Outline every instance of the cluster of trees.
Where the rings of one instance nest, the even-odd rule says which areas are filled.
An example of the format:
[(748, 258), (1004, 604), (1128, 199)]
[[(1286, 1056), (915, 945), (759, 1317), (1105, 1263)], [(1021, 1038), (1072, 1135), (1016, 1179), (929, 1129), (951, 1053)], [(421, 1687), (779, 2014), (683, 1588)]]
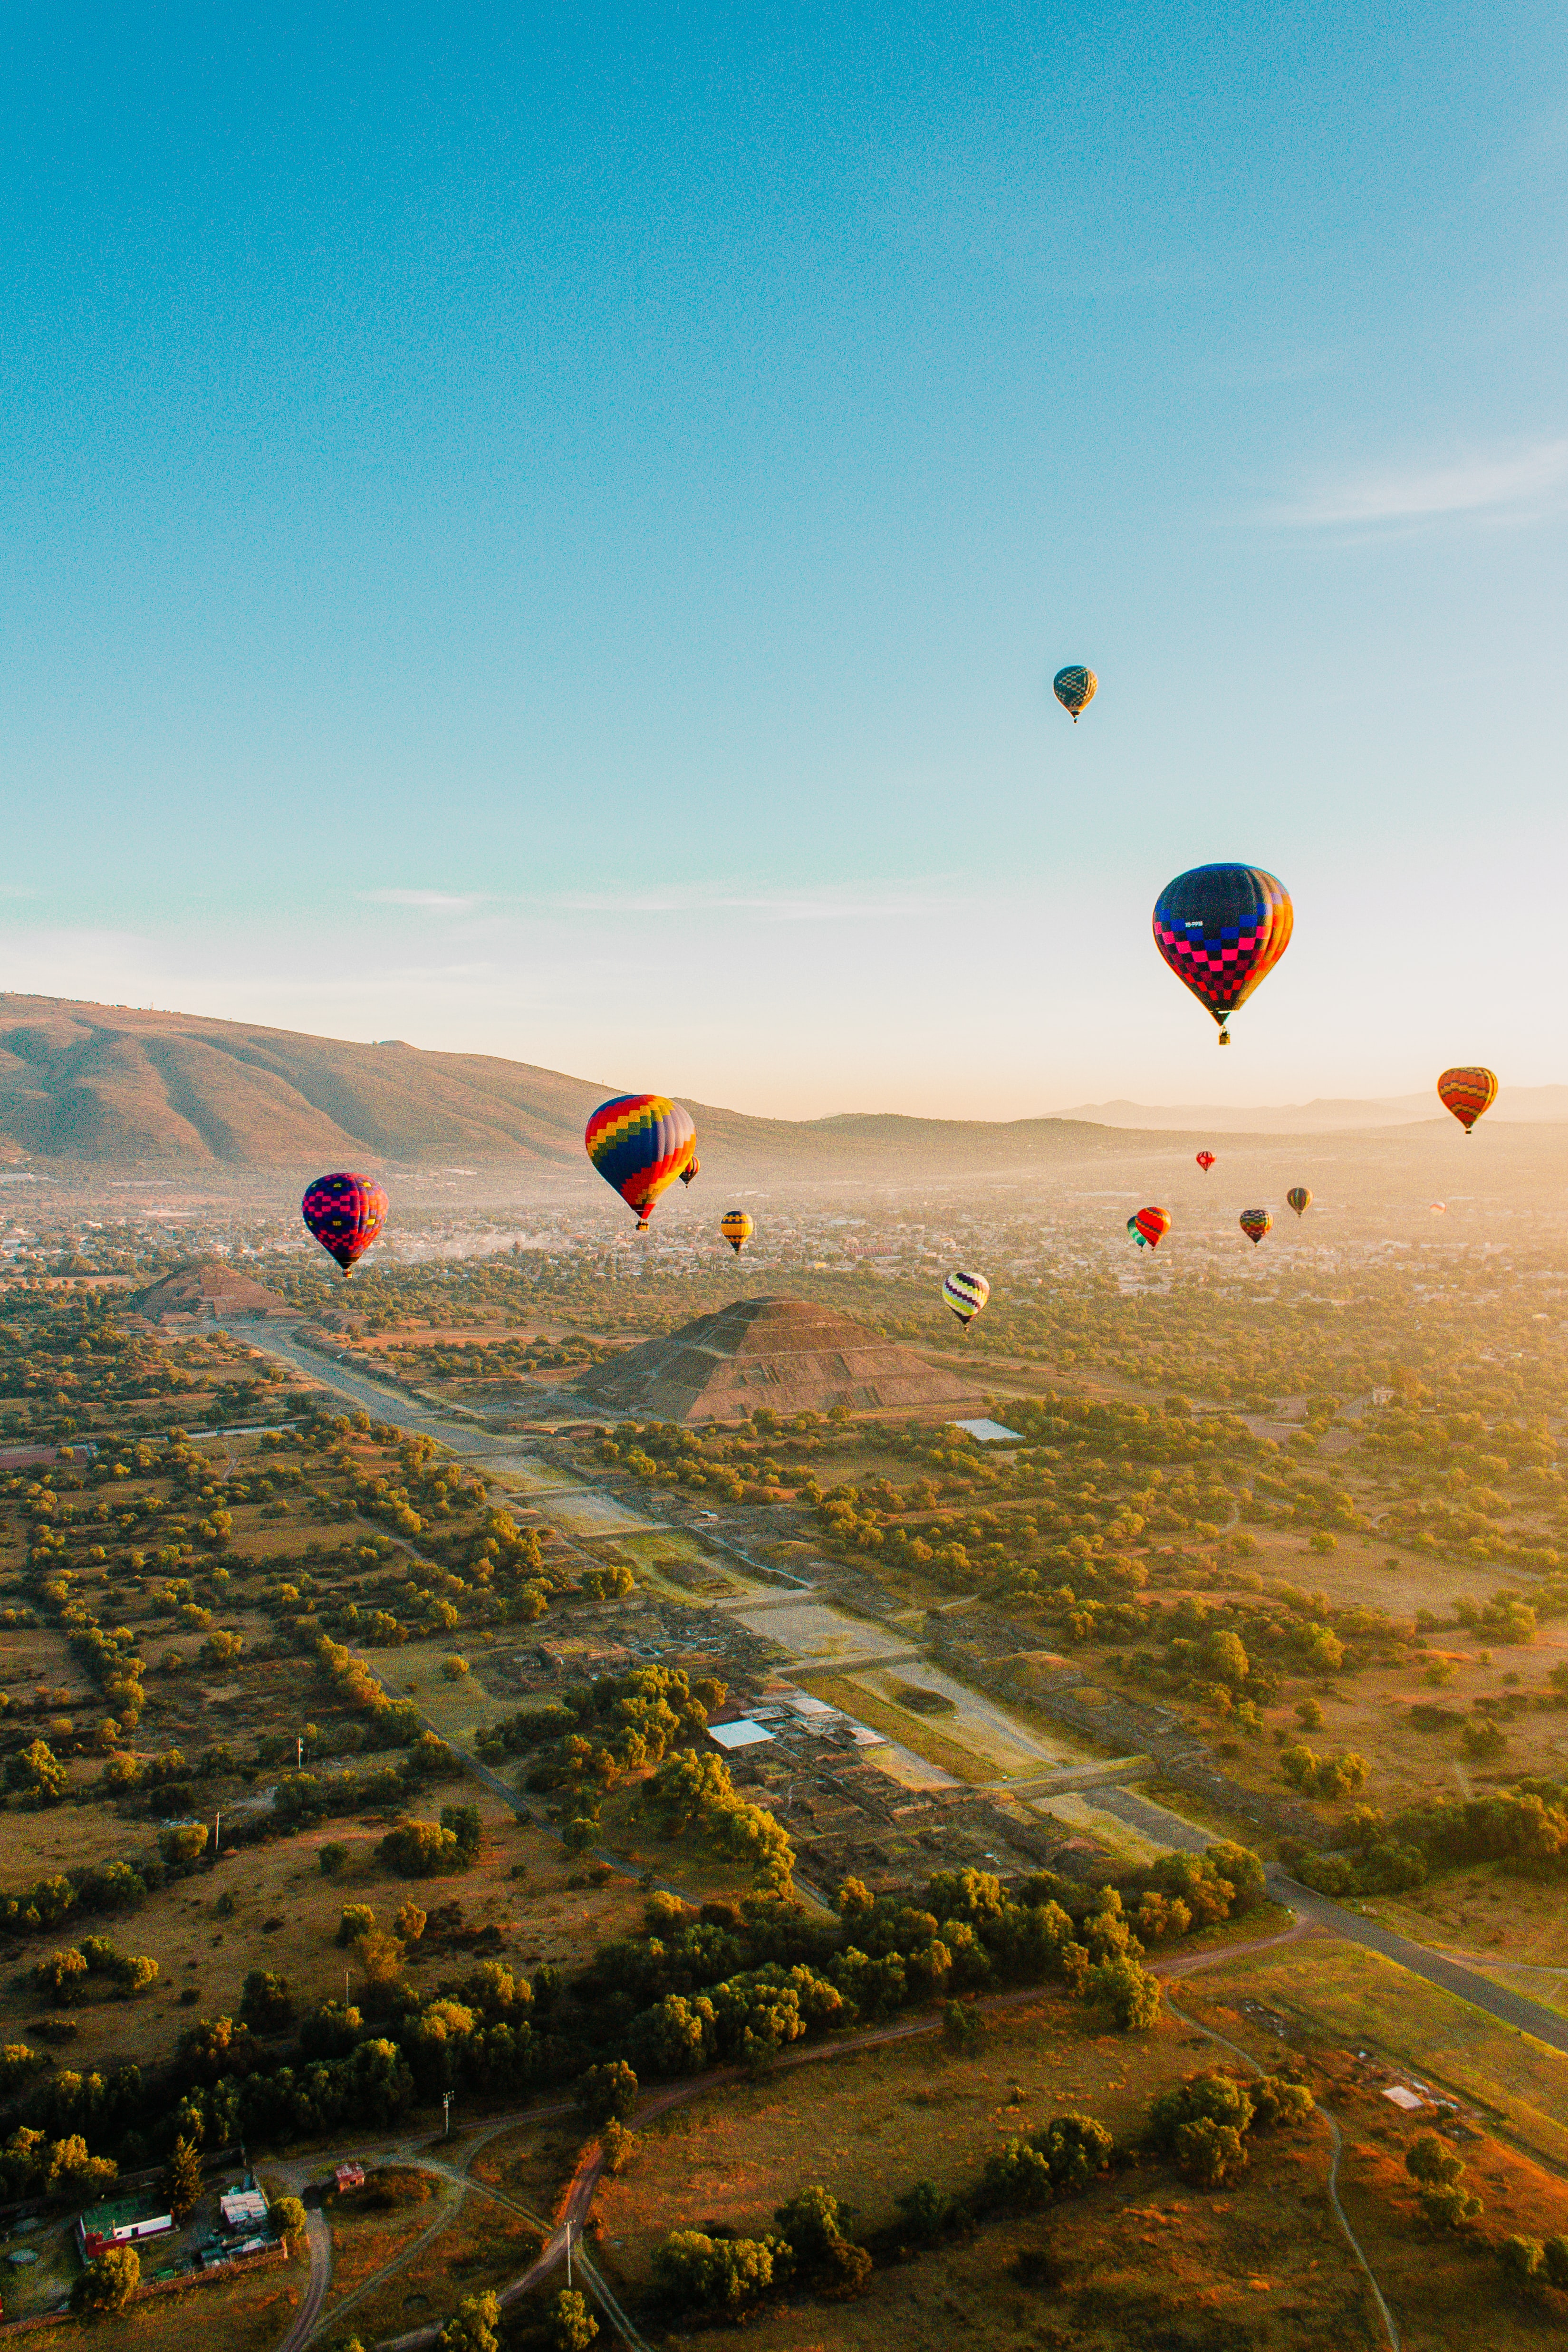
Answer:
[[(728, 1803), (718, 1790), (695, 1789), (682, 1816), (685, 1783), (673, 1774), (674, 1759), (705, 1733), (709, 1714), (725, 1701), (726, 1685), (713, 1677), (689, 1677), (685, 1670), (649, 1665), (570, 1688), (556, 1705), (504, 1718), (479, 1734), (478, 1752), (492, 1764), (521, 1753), (529, 1759), (523, 1776), (526, 1789), (553, 1797), (552, 1812), (564, 1822), (569, 1850), (580, 1851), (598, 1841), (601, 1801), (610, 1790), (634, 1774), (656, 1768), (646, 1801), (670, 1823), (700, 1812), (706, 1824), (730, 1841), (727, 1851), (754, 1853), (760, 1872), (766, 1862), (777, 1876), (778, 1843), (784, 1834), (760, 1809), (742, 1806), (725, 1775)], [(739, 1822), (739, 1814), (758, 1814), (756, 1824)]]
[(381, 1863), (402, 1876), (421, 1878), (470, 1867), (477, 1857), (482, 1839), (482, 1822), (478, 1809), (471, 1805), (450, 1805), (443, 1808), (439, 1822), (413, 1819), (402, 1822), (380, 1840), (376, 1853)]
[(1437, 1799), (1386, 1815), (1366, 1805), (1354, 1808), (1344, 1825), (1350, 1851), (1324, 1854), (1292, 1841), (1281, 1845), (1281, 1858), (1298, 1880), (1332, 1897), (1396, 1892), (1422, 1884), (1432, 1871), (1495, 1860), (1529, 1875), (1556, 1879), (1568, 1871), (1568, 1790), (1556, 1781), (1524, 1780), (1514, 1790), (1463, 1800)]
[(1329, 1801), (1342, 1800), (1359, 1793), (1364, 1787), (1369, 1771), (1365, 1759), (1354, 1751), (1342, 1751), (1334, 1757), (1319, 1756), (1303, 1742), (1286, 1746), (1281, 1752), (1278, 1762), (1284, 1780), (1303, 1793)]
[(1417, 2203), (1424, 2217), (1437, 2228), (1458, 2231), (1479, 2218), (1484, 2209), (1479, 2196), (1464, 2187), (1465, 2163), (1431, 2131), (1418, 2133), (1406, 2150), (1406, 2168), (1417, 2186)]
[(768, 2294), (795, 2282), (841, 2298), (862, 2292), (873, 2269), (871, 2254), (850, 2235), (853, 2214), (821, 2184), (813, 2184), (775, 2211), (776, 2232), (758, 2241), (686, 2231), (673, 2232), (653, 2252), (653, 2273), (658, 2292), (673, 2311), (697, 2311), (737, 2318), (757, 2306)]
[(1173, 2159), (1187, 2179), (1207, 2189), (1218, 2189), (1233, 2181), (1249, 2161), (1249, 2137), (1254, 2128), (1298, 2126), (1308, 2120), (1315, 2109), (1312, 2094), (1306, 2085), (1273, 2075), (1244, 2082), (1220, 2070), (1197, 2073), (1155, 2099), (1151, 2108), (1145, 2130), (1146, 2145)]
[[(716, 1755), (699, 1755), (688, 1748), (666, 1756), (643, 1785), (640, 1809), (657, 1823), (660, 1835), (669, 1839), (693, 1832), (721, 1853), (749, 1866), (756, 1884), (780, 1895), (789, 1894), (792, 1882), (794, 1850), (783, 1826), (771, 1812), (745, 1800), (735, 1788), (728, 1767)], [(569, 1824), (569, 1843), (587, 1843), (580, 1819)]]
[(29, 1974), (34, 1990), (61, 2008), (78, 2005), (93, 1998), (92, 1979), (102, 1979), (103, 1989), (120, 1998), (131, 1998), (147, 1990), (159, 1977), (159, 1963), (149, 1956), (124, 1954), (107, 1937), (85, 1937), (80, 1947), (65, 1948), (34, 1964)]

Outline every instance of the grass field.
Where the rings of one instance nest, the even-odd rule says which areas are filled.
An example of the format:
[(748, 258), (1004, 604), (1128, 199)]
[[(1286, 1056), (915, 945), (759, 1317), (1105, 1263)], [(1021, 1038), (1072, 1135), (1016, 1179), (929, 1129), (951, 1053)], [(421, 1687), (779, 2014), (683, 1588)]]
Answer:
[(1362, 1947), (1317, 1937), (1209, 1969), (1176, 1991), (1182, 2005), (1196, 2011), (1248, 2000), (1343, 2047), (1371, 2048), (1494, 2115), (1504, 2128), (1549, 2163), (1568, 2168), (1568, 2059)]
[[(797, 2297), (754, 2318), (747, 2337), (768, 2352), (888, 2351), (961, 2329), (965, 2344), (1078, 2346), (1372, 2343), (1363, 2287), (1326, 2205), (1327, 2127), (1318, 2124), (1298, 2137), (1270, 2142), (1267, 2163), (1233, 2194), (1207, 2199), (1162, 2166), (1135, 2166), (1048, 2216), (1005, 2220), (875, 2273), (867, 2295), (847, 2306)], [(775, 2206), (816, 2179), (857, 2208), (857, 2228), (873, 2232), (894, 2219), (896, 2194), (922, 2177), (952, 2193), (973, 2187), (992, 2150), (1066, 2109), (1091, 2112), (1125, 2142), (1134, 2137), (1155, 2092), (1209, 2061), (1208, 2046), (1172, 2021), (1137, 2040), (1092, 2032), (1081, 2008), (1051, 1995), (994, 2025), (978, 2057), (954, 2059), (935, 2041), (894, 2046), (778, 2074), (677, 2111), (642, 2134), (628, 2172), (599, 2191), (604, 2259), (634, 2295), (646, 2296), (653, 2246), (673, 2228), (723, 2226), (746, 2236), (768, 2231)], [(1012, 2268), (1016, 2256), (1050, 2246), (1061, 2278), (1049, 2291), (1025, 2284)], [(699, 2344), (676, 2323), (673, 2347)]]
[[(286, 2269), (272, 2268), (232, 2282), (195, 2287), (135, 2304), (119, 2316), (91, 2322), (90, 2337), (95, 2352), (186, 2352), (193, 2341), (221, 2344), (224, 2352), (272, 2352), (287, 2329), (308, 2278), (308, 2263), (302, 2247), (296, 2249)], [(62, 2339), (40, 2338), (41, 2342), (79, 2340), (83, 2323), (78, 2323)]]

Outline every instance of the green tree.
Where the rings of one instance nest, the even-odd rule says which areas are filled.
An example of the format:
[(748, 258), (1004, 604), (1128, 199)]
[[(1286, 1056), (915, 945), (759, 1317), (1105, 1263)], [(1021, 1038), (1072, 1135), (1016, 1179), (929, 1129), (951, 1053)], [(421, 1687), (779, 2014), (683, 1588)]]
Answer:
[(183, 2225), (195, 2207), (203, 2191), (203, 2167), (199, 2149), (192, 2140), (181, 2135), (175, 2139), (164, 2169), (162, 2189), (174, 2221)]
[(129, 2246), (112, 2246), (95, 2257), (77, 2278), (71, 2292), (72, 2309), (95, 2315), (111, 2315), (123, 2310), (141, 2283), (141, 2263), (135, 2248)]
[(383, 1864), (402, 1876), (423, 1877), (460, 1866), (462, 1859), (457, 1838), (451, 1830), (428, 1821), (410, 1820), (400, 1824), (379, 1841), (377, 1854)]
[(582, 2294), (575, 2290), (562, 2290), (555, 2295), (549, 2307), (549, 2335), (554, 2352), (585, 2352), (599, 2334), (598, 2323)]
[(276, 2236), (297, 2241), (306, 2232), (307, 2218), (303, 2202), (294, 2196), (284, 2196), (274, 2200), (269, 2208), (268, 2218)]
[(498, 2297), (492, 2292), (464, 2297), (454, 2315), (441, 2329), (437, 2341), (441, 2352), (498, 2352), (497, 2328), (500, 2315)]
[(590, 2067), (579, 2079), (574, 2087), (574, 2098), (582, 2114), (596, 2126), (613, 2119), (622, 2123), (633, 2113), (639, 2095), (638, 2078), (632, 2068), (624, 2061), (613, 2061)]
[(281, 2032), (294, 2019), (296, 2004), (291, 1986), (284, 1974), (255, 1969), (246, 1975), (243, 1987), (240, 2011), (241, 2021), (257, 2034)]
[(319, 1864), (322, 1874), (328, 1877), (335, 1877), (340, 1874), (350, 1858), (350, 1848), (342, 1842), (334, 1841), (323, 1843), (319, 1853)]

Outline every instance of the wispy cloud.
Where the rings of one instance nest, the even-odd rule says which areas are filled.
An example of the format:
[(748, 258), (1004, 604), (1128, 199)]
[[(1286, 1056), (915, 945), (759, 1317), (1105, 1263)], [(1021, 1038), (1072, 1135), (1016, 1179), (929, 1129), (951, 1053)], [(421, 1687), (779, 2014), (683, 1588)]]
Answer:
[(482, 894), (447, 894), (427, 890), (391, 888), (358, 893), (362, 903), (406, 908), (438, 914), (456, 914), (471, 912), (483, 902)]
[(1299, 529), (1373, 528), (1457, 516), (1524, 510), (1542, 506), (1568, 487), (1568, 439), (1537, 443), (1505, 453), (1476, 453), (1437, 467), (1399, 467), (1322, 483), (1300, 499), (1267, 510), (1261, 520)]
[(736, 912), (775, 922), (829, 922), (924, 916), (952, 901), (952, 892), (934, 883), (902, 883), (882, 887), (874, 884), (811, 889), (752, 889), (733, 886), (674, 886), (663, 889), (563, 894), (546, 902), (560, 913), (607, 913)]

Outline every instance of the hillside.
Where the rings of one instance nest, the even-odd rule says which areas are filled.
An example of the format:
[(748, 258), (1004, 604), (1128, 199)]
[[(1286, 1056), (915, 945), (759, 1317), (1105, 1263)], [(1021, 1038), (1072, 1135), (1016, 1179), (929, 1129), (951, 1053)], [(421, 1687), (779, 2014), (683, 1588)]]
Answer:
[[(501, 1057), (423, 1051), (400, 1041), (361, 1044), (194, 1016), (44, 998), (0, 995), (0, 1157), (121, 1166), (144, 1163), (255, 1167), (464, 1160), (578, 1166), (585, 1118), (598, 1102), (635, 1079), (590, 1081)], [(753, 1118), (687, 1097), (705, 1152), (779, 1172), (885, 1167), (894, 1160), (966, 1170), (1012, 1165), (1125, 1146), (1127, 1135), (1053, 1119), (994, 1124), (854, 1114), (810, 1123)]]
[[(1302, 1136), (1426, 1123), (1445, 1118), (1434, 1088), (1421, 1093), (1375, 1098), (1317, 1098), (1302, 1104), (1246, 1107), (1206, 1105), (1149, 1106), (1123, 1099), (1072, 1107), (1057, 1115), (1064, 1119), (1139, 1130)], [(1561, 1124), (1568, 1121), (1568, 1085), (1504, 1086), (1488, 1118), (1491, 1127), (1507, 1124)]]

